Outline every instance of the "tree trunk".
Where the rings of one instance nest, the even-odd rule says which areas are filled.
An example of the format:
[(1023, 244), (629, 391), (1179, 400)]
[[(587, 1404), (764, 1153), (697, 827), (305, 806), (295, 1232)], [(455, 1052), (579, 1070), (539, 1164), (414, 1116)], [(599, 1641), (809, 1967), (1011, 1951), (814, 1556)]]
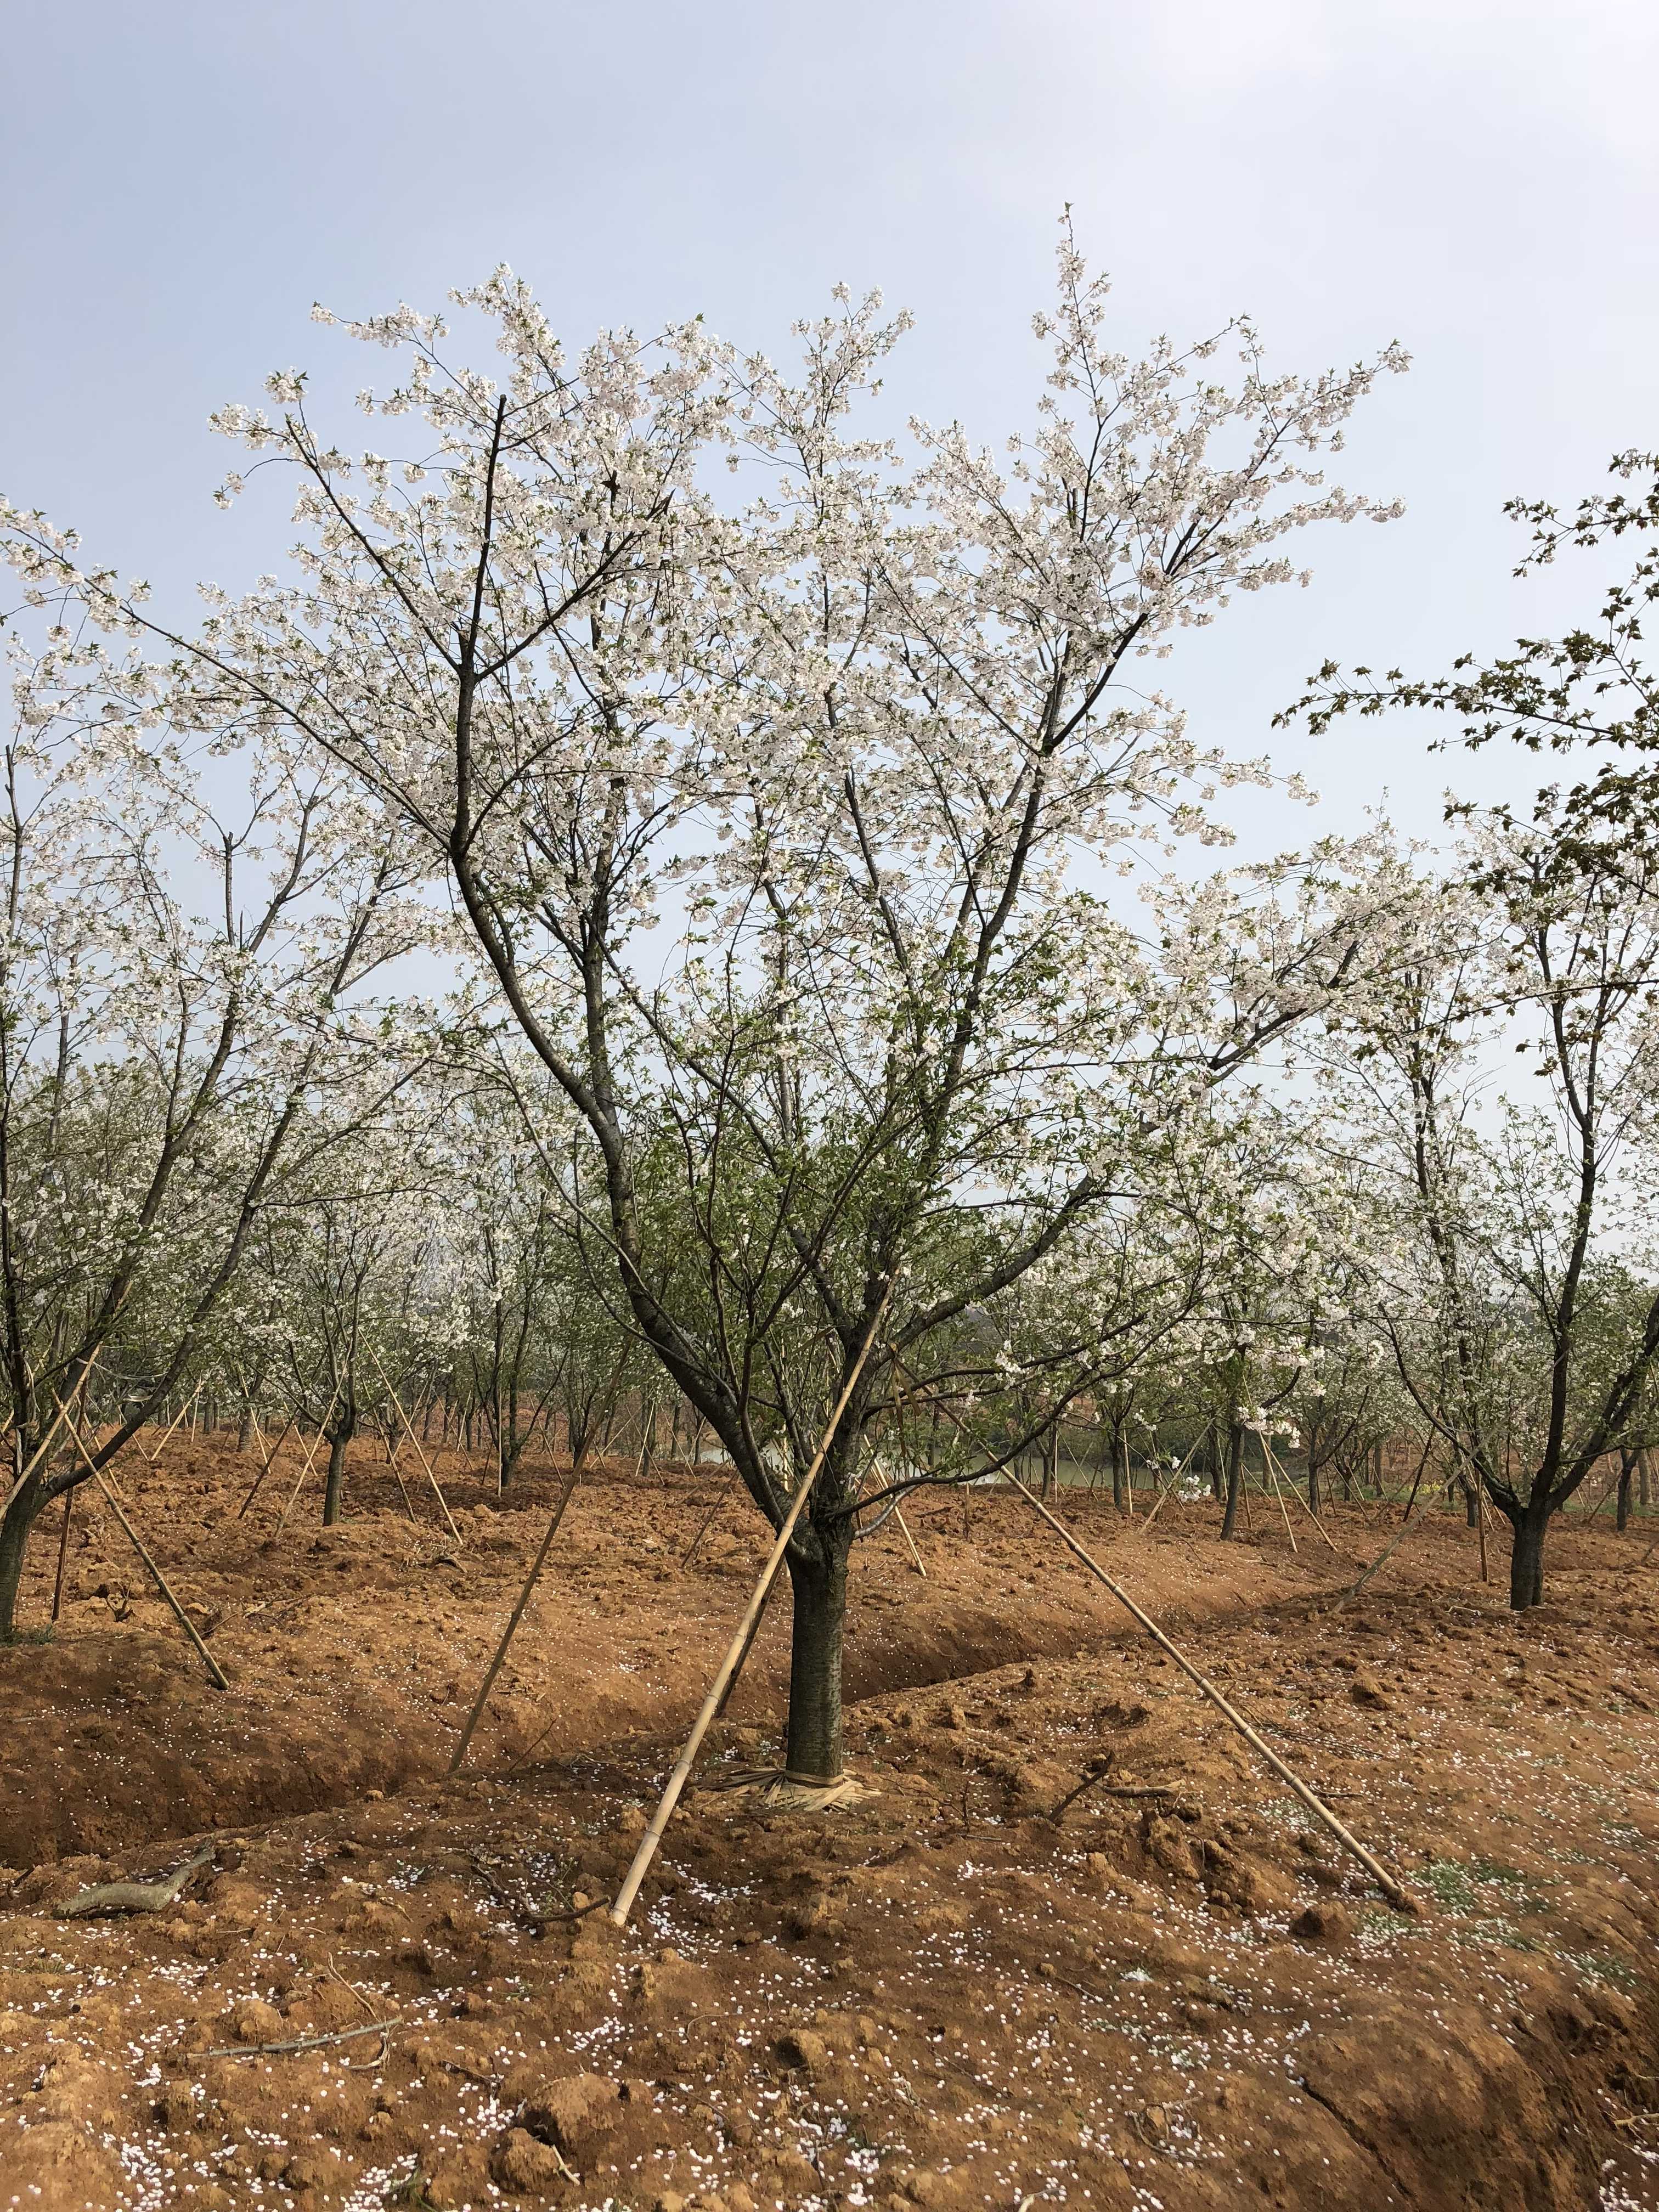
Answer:
[(1322, 1509), (1322, 1491), (1320, 1479), (1320, 1463), (1317, 1453), (1317, 1427), (1316, 1424), (1310, 1428), (1307, 1444), (1307, 1498), (1310, 1509), (1316, 1516)]
[(12, 1504), (0, 1522), (0, 1642), (10, 1642), (15, 1633), (16, 1604), (29, 1535), (40, 1508), (39, 1475), (35, 1475)]
[(1111, 1442), (1114, 1505), (1121, 1512), (1125, 1510), (1125, 1477), (1127, 1464), (1127, 1437), (1121, 1434), (1113, 1436)]
[(337, 1429), (331, 1436), (323, 1512), (323, 1526), (334, 1526), (338, 1522), (343, 1496), (346, 1451), (353, 1431), (349, 1425)]
[(813, 1558), (800, 1561), (789, 1558), (793, 1608), (786, 1768), (792, 1776), (824, 1783), (839, 1779), (842, 1766), (842, 1674), (848, 1566), (851, 1522), (817, 1536)]
[(1618, 1533), (1624, 1533), (1628, 1526), (1631, 1516), (1633, 1468), (1635, 1455), (1626, 1449), (1621, 1452), (1621, 1463), (1618, 1483), (1615, 1511), (1615, 1526)]
[(1242, 1425), (1236, 1422), (1230, 1425), (1226, 1475), (1225, 1508), (1220, 1535), (1223, 1540), (1231, 1540), (1234, 1534), (1243, 1485), (1244, 1431)]
[(1510, 1610), (1522, 1611), (1543, 1602), (1543, 1557), (1547, 1515), (1536, 1515), (1529, 1505), (1512, 1524), (1512, 1544), (1510, 1580)]

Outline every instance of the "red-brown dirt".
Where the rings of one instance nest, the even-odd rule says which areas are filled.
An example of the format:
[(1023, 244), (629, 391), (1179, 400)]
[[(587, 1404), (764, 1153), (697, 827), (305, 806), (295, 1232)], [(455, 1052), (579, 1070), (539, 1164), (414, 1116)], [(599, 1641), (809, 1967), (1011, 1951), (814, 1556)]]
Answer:
[[(1331, 1516), (1338, 1559), (1304, 1517), (1222, 1547), (1211, 1508), (1166, 1509), (1151, 1534), (1068, 1490), (1063, 1513), (1273, 1742), (1423, 1899), (1419, 1916), (1393, 1914), (1285, 1789), (1011, 1494), (927, 1498), (911, 1511), (925, 1579), (891, 1525), (858, 1552), (848, 1666), (849, 1763), (868, 1793), (832, 1814), (781, 1812), (717, 1784), (775, 1753), (788, 1631), (779, 1604), (623, 1934), (580, 1904), (612, 1894), (759, 1563), (761, 1524), (733, 1499), (690, 1572), (679, 1559), (720, 1486), (716, 1472), (596, 1479), (579, 1492), (460, 1779), (441, 1780), (465, 1710), (543, 1528), (559, 1478), (538, 1465), (501, 1501), (445, 1463), (459, 1547), (417, 1491), (413, 1527), (385, 1469), (361, 1456), (341, 1528), (318, 1530), (310, 1492), (277, 1534), (279, 1493), (235, 1519), (252, 1468), (211, 1438), (121, 1468), (128, 1505), (232, 1680), (215, 1692), (102, 1507), (76, 1499), (58, 1632), (0, 1653), (0, 2212), (415, 2207), (1018, 2207), (1599, 2209), (1659, 2206), (1659, 1820), (1654, 1799), (1659, 1561), (1603, 1528), (1565, 1528), (1552, 1540), (1550, 1605), (1515, 1620), (1451, 1519), (1430, 1520), (1344, 1610), (1334, 1596), (1390, 1533), (1355, 1510)], [(205, 1839), (216, 1856), (173, 1906), (131, 1918), (58, 1919), (52, 1908), (89, 1883), (165, 1874)], [(38, 1538), (19, 1626), (47, 1618), (57, 1526)], [(222, 2055), (385, 2023), (379, 2032), (294, 2053)], [(1104, 1779), (1050, 1816), (1102, 1757)]]

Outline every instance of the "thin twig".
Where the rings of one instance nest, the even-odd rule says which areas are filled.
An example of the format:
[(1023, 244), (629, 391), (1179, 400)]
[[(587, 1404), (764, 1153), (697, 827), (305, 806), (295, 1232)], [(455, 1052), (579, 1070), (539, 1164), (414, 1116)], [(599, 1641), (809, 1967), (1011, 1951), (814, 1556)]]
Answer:
[(185, 2054), (204, 2059), (228, 2057), (236, 2059), (249, 2059), (267, 2055), (287, 2054), (335, 2045), (359, 2039), (373, 2034), (389, 2035), (392, 2029), (406, 2024), (400, 2020), (392, 2020), (329, 2033), (258, 2045), (216, 2047), (198, 2053)]

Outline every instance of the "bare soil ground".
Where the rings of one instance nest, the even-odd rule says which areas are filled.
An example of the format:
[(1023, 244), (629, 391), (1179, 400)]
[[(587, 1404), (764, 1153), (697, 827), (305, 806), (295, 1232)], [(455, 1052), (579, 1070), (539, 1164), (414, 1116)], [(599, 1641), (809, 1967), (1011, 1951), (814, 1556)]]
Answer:
[[(0, 1656), (0, 2212), (419, 2207), (972, 2208), (1592, 2208), (1659, 2207), (1659, 1558), (1595, 1525), (1553, 1539), (1550, 1605), (1517, 1621), (1477, 1576), (1474, 1536), (1446, 1518), (1414, 1531), (1360, 1600), (1339, 1613), (1333, 1598), (1389, 1533), (1356, 1508), (1331, 1516), (1338, 1559), (1304, 1517), (1222, 1547), (1208, 1507), (1165, 1510), (1151, 1533), (1071, 1491), (1064, 1513), (1279, 1750), (1423, 1898), (1420, 1916), (1393, 1914), (1224, 1723), (1011, 1495), (927, 1498), (912, 1513), (925, 1579), (891, 1526), (859, 1550), (848, 1665), (849, 1762), (868, 1794), (829, 1814), (776, 1811), (720, 1783), (775, 1754), (788, 1639), (781, 1601), (623, 1935), (581, 1905), (613, 1893), (762, 1556), (761, 1525), (734, 1500), (689, 1573), (679, 1559), (720, 1484), (715, 1471), (596, 1479), (579, 1493), (460, 1780), (439, 1778), (559, 1484), (550, 1465), (531, 1468), (506, 1498), (444, 1464), (460, 1547), (417, 1491), (413, 1526), (386, 1470), (362, 1455), (339, 1529), (318, 1530), (314, 1490), (278, 1534), (279, 1477), (238, 1522), (252, 1465), (212, 1438), (122, 1468), (128, 1507), (211, 1641), (233, 1687), (215, 1692), (100, 1504), (76, 1499), (58, 1632)], [(168, 1910), (134, 1918), (60, 1919), (52, 1908), (89, 1883), (166, 1874), (205, 1839), (215, 1856)], [(38, 1538), (22, 1626), (47, 1619), (57, 1527)], [(1053, 1809), (1105, 1755), (1110, 1771), (1055, 1820)]]

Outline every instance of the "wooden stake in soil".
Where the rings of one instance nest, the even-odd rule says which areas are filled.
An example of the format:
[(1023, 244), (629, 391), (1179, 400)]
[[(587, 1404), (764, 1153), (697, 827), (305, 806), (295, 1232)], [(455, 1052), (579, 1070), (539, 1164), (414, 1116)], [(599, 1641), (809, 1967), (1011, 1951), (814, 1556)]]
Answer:
[(1264, 1458), (1264, 1469), (1272, 1482), (1273, 1492), (1279, 1504), (1285, 1528), (1293, 1555), (1297, 1555), (1297, 1548), (1279, 1483), (1275, 1462), (1267, 1444), (1265, 1431), (1259, 1434)]
[(451, 1533), (459, 1546), (465, 1541), (453, 1517), (446, 1498), (400, 1400), (378, 1356), (371, 1346), (370, 1355), (388, 1391), (392, 1404), (409, 1439), (413, 1445), (439, 1503)]
[(1172, 1466), (1169, 1483), (1158, 1487), (1157, 1498), (1151, 1511), (1142, 1524), (1141, 1534), (1147, 1534), (1164, 1504), (1176, 1491), (1179, 1478), (1191, 1471), (1193, 1461), (1199, 1449), (1214, 1444), (1214, 1425), (1212, 1420), (1200, 1440), (1200, 1443), (1190, 1451), (1183, 1462)]
[(238, 1520), (245, 1516), (274, 1463), (278, 1450), (295, 1425), (295, 1416), (290, 1415), (279, 1436), (270, 1448), (256, 1479), (246, 1497), (236, 1516)]
[(689, 1776), (703, 1739), (721, 1705), (731, 1680), (746, 1655), (756, 1625), (769, 1595), (797, 1523), (805, 1506), (850, 1397), (872, 1348), (891, 1293), (890, 1280), (862, 1346), (845, 1382), (816, 1451), (787, 1513), (744, 1614), (609, 1913), (612, 1923), (623, 1927)]
[(142, 1444), (138, 1444), (137, 1437), (133, 1440), (141, 1455), (153, 1465), (157, 1462), (161, 1452), (187, 1414), (191, 1413), (204, 1386), (204, 1379), (197, 1387), (191, 1398), (174, 1418), (153, 1451), (146, 1451)]
[(414, 1524), (418, 1525), (418, 1517), (416, 1513), (399, 1467), (390, 1425), (386, 1425), (387, 1462), (398, 1486), (409, 1519)]
[[(1276, 1773), (1376, 1882), (1389, 1902), (1402, 1913), (1416, 1913), (1421, 1909), (1417, 1900), (1398, 1883), (1313, 1791), (1303, 1783), (1125, 1589), (1100, 1567), (1056, 1516), (1009, 1469), (1008, 1479), (1033, 1508), (1056, 1532), (1074, 1556), (1118, 1600)], [(951, 1408), (945, 1408), (952, 1419), (963, 1425)]]
[(1303, 1496), (1299, 1488), (1290, 1478), (1267, 1445), (1264, 1436), (1263, 1443), (1275, 1469), (1275, 1485), (1288, 1492), (1294, 1498), (1317, 1529), (1328, 1547), (1340, 1557), (1340, 1551), (1325, 1528), (1322, 1522)]
[(1363, 1571), (1356, 1582), (1343, 1592), (1338, 1601), (1338, 1610), (1360, 1591), (1397, 1549), (1407, 1531), (1419, 1487), (1433, 1444), (1431, 1437), (1424, 1450), (1400, 1528), (1386, 1547)]
[(117, 1520), (202, 1661), (215, 1686), (228, 1691), (229, 1684), (185, 1608), (131, 1524), (111, 1486), (91, 1459), (76, 1426), (71, 1421), (68, 1431), (89, 1474), (97, 1483)]
[(1045, 1504), (1011, 1472), (1009, 1477), (1036, 1511), (1056, 1531), (1071, 1552), (1127, 1609), (1351, 1856), (1367, 1871), (1392, 1906), (1402, 1912), (1417, 1912), (1420, 1906), (1370, 1852), (1360, 1843), (1316, 1794), (1302, 1781), (1122, 1587), (1104, 1571)]
[(340, 1395), (341, 1386), (337, 1382), (304, 1460), (298, 1477), (279, 1516), (276, 1533), (280, 1533), (298, 1499), (301, 1491), (313, 1468), (319, 1447)]
[(734, 1473), (720, 1492), (714, 1502), (697, 1531), (681, 1561), (682, 1569), (689, 1568), (708, 1531), (736, 1486), (738, 1479)]
[(50, 1620), (54, 1624), (59, 1620), (74, 1493), (72, 1489), (64, 1492), (64, 1507), (58, 1557)]
[(1172, 1473), (1170, 1482), (1160, 1488), (1153, 1506), (1142, 1522), (1139, 1533), (1143, 1535), (1149, 1532), (1164, 1504), (1174, 1492), (1178, 1477), (1176, 1473)]
[(580, 1477), (581, 1462), (579, 1457), (573, 1468), (483, 1678), (448, 1766), (447, 1774), (453, 1778), (463, 1762), (477, 1724), (522, 1617)]
[(896, 1522), (908, 1549), (913, 1564), (918, 1574), (926, 1579), (926, 1570), (909, 1528), (902, 1511), (902, 1507), (896, 1500), (894, 1510)]
[(1484, 1480), (1477, 1473), (1476, 1494), (1480, 1558), (1480, 1576), (1483, 1585), (1489, 1582), (1487, 1557)]
[[(11, 1484), (0, 1507), (0, 1519), (8, 1511), (52, 1445), (59, 1429), (68, 1418), (76, 1393), (71, 1391), (60, 1403), (57, 1413), (35, 1451)], [(89, 1377), (99, 1352), (95, 1349), (88, 1359), (82, 1380), (82, 1388)]]

